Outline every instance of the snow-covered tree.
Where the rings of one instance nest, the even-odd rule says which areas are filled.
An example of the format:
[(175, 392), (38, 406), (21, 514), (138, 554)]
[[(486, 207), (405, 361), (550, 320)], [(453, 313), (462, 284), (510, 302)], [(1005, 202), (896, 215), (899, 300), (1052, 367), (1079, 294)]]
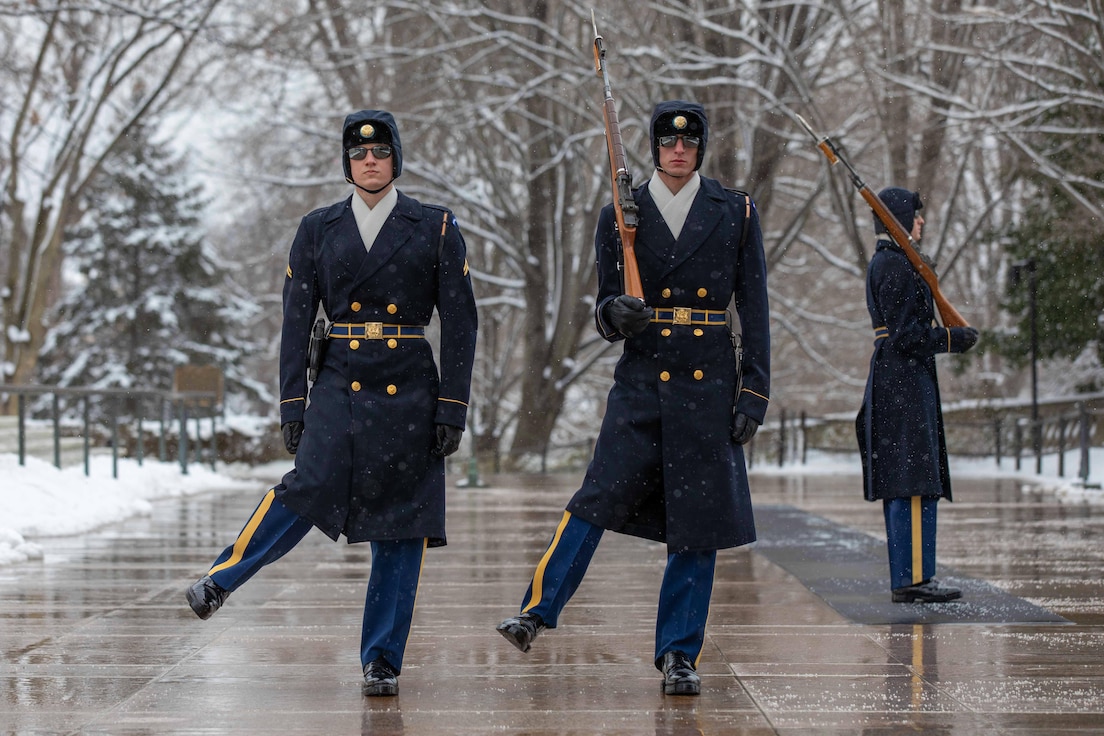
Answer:
[(130, 132), (137, 121), (158, 116), (166, 103), (190, 85), (203, 68), (185, 64), (197, 38), (207, 30), (210, 17), (219, 0), (167, 4), (158, 0), (133, 0), (123, 3), (104, 0), (44, 2), (16, 0), (4, 2), (0, 18), (0, 203), (0, 278), (0, 329), (0, 384), (28, 382), (47, 331), (44, 321), (62, 260), (61, 247), (64, 230), (74, 222), (71, 208), (116, 143)]
[(206, 203), (200, 187), (192, 183), (186, 162), (164, 142), (153, 140), (145, 127), (139, 125), (119, 143), (74, 206), (83, 216), (65, 234), (64, 296), (50, 313), (49, 328), (38, 362), (38, 381), (49, 385), (103, 388), (171, 389), (175, 368), (186, 365), (213, 365), (222, 369), (227, 395), (240, 402), (269, 398), (267, 387), (241, 371), (242, 357), (256, 349), (262, 338), (250, 331), (259, 309), (230, 285), (227, 272), (207, 242), (203, 226)]
[[(772, 406), (821, 412), (855, 408), (862, 395), (871, 338), (862, 276), (873, 245), (872, 215), (839, 167), (832, 169), (792, 118), (798, 112), (841, 144), (871, 186), (905, 185), (923, 192), (929, 226), (924, 248), (937, 257), (943, 293), (984, 333), (1009, 321), (999, 300), (1008, 260), (1000, 234), (1049, 201), (1043, 181), (1024, 178), (1028, 170), (1061, 191), (1090, 220), (1099, 217), (1102, 183), (1063, 150), (1098, 156), (1083, 136), (1100, 135), (1102, 0), (1058, 3), (1051, 0), (650, 0), (612, 0), (594, 8), (605, 41), (631, 170), (638, 184), (652, 173), (645, 126), (655, 101), (678, 97), (698, 99), (710, 110), (712, 132), (705, 174), (752, 192), (759, 206), (769, 258), (774, 379)], [(349, 193), (340, 180), (337, 131), (345, 113), (368, 106), (390, 109), (399, 118), (405, 149), (404, 192), (455, 209), (466, 236), (482, 321), (469, 434), (483, 452), (526, 453), (586, 440), (597, 426), (613, 351), (595, 339), (589, 313), (593, 298), (593, 230), (598, 209), (609, 197), (598, 85), (592, 66), (590, 6), (573, 1), (380, 0), (367, 12), (354, 0), (277, 0), (268, 4), (222, 0), (220, 34), (234, 34), (236, 63), (208, 87), (208, 109), (237, 116), (235, 155), (207, 152), (237, 212), (220, 227), (218, 249), (244, 265), (273, 341), (287, 244), (301, 214)], [(972, 395), (982, 375), (1012, 374), (995, 354), (977, 350), (964, 357), (973, 368), (945, 386), (947, 399)]]

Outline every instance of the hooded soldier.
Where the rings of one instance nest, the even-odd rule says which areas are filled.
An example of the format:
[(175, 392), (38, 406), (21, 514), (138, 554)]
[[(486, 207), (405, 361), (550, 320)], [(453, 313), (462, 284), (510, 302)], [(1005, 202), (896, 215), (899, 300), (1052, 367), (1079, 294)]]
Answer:
[[(696, 669), (703, 645), (717, 551), (753, 542), (755, 534), (743, 449), (763, 420), (769, 398), (769, 323), (764, 252), (757, 212), (750, 197), (699, 174), (710, 134), (705, 109), (695, 102), (673, 100), (659, 103), (651, 115), (650, 142), (656, 173), (632, 194), (639, 208), (635, 250), (644, 293), (643, 300), (622, 293), (619, 240), (613, 204), (601, 210), (595, 238), (598, 275), (595, 323), (601, 337), (623, 345), (594, 454), (579, 491), (574, 495), (523, 599), (520, 613), (503, 621), (497, 629), (512, 645), (525, 652), (541, 630), (557, 628), (562, 610), (582, 578), (600, 538), (606, 529), (662, 543), (668, 556), (656, 622), (655, 666), (663, 673), (664, 692), (669, 695), (697, 695), (702, 685)], [(726, 309), (732, 304), (739, 313), (744, 349), (743, 380), (740, 384)]]
[[(451, 211), (411, 199), (393, 186), (402, 171), (402, 145), (393, 115), (383, 110), (363, 110), (347, 115), (341, 133), (344, 178), (355, 187), (348, 198), (305, 215), (291, 246), (283, 290), (283, 320), (280, 354), (282, 432), (287, 450), (295, 456), (294, 468), (267, 493), (235, 541), (225, 549), (208, 572), (187, 591), (188, 602), (199, 618), (209, 618), (235, 589), (291, 549), (314, 526), (336, 541), (344, 535), (349, 543), (371, 542), (372, 565), (364, 612), (360, 652), (364, 695), (396, 695), (425, 549), (445, 545), (445, 457), (457, 450), (465, 423), (478, 320), (466, 258), (466, 245)], [(307, 363), (309, 341), (319, 309), (327, 325), (324, 358), (308, 394)], [(435, 310), (441, 322), (440, 368), (424, 332)]]
[[(937, 504), (940, 499), (951, 501), (951, 488), (935, 358), (938, 353), (964, 353), (977, 342), (978, 331), (971, 327), (943, 327), (937, 323), (931, 290), (899, 246), (887, 235), (885, 226), (875, 217), (876, 249), (867, 269), (866, 298), (874, 332), (874, 346), (863, 403), (855, 422), (864, 474), (864, 494), (867, 501), (882, 501), (886, 525), (892, 601), (904, 603), (936, 603), (960, 598), (961, 590), (937, 581), (935, 552)], [(924, 207), (918, 192), (891, 186), (877, 195), (916, 242), (920, 242), (925, 221), (918, 211)]]

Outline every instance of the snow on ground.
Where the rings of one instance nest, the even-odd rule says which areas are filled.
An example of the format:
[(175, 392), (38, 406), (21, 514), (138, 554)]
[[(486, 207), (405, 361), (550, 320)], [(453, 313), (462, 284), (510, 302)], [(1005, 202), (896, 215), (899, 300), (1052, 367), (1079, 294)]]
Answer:
[[(151, 512), (154, 501), (224, 489), (258, 489), (258, 478), (276, 479), (291, 467), (289, 462), (245, 470), (222, 468), (217, 472), (198, 464), (192, 464), (185, 476), (177, 463), (119, 461), (117, 478), (113, 478), (111, 457), (93, 456), (88, 477), (80, 465), (59, 470), (49, 463), (28, 457), (22, 467), (14, 454), (0, 454), (0, 478), (4, 479), (0, 493), (0, 565), (42, 558), (51, 538), (83, 533), (102, 525)], [(1104, 491), (1098, 489), (1104, 479), (1104, 447), (1092, 450), (1088, 483), (1076, 478), (1080, 460), (1076, 452), (1067, 453), (1064, 479), (1057, 475), (1057, 459), (1053, 456), (1044, 458), (1042, 475), (1034, 475), (1034, 458), (1024, 458), (1017, 473), (1013, 460), (1004, 459), (999, 468), (993, 460), (951, 458), (951, 476), (1016, 477), (1024, 479), (1025, 487), (1052, 492), (1057, 503), (1104, 504)], [(810, 453), (806, 464), (788, 464), (781, 468), (767, 463), (756, 463), (752, 472), (817, 475), (860, 473), (858, 455)]]
[(108, 523), (151, 512), (154, 500), (185, 496), (217, 489), (257, 487), (256, 482), (237, 479), (198, 464), (190, 464), (187, 475), (182, 474), (179, 464), (146, 461), (140, 466), (135, 460), (119, 459), (117, 478), (112, 478), (112, 459), (106, 456), (92, 456), (88, 476), (84, 474), (83, 464), (59, 470), (51, 464), (29, 456), (21, 467), (15, 454), (0, 454), (0, 550), (0, 565), (41, 558), (50, 537), (80, 534)]
[[(1025, 490), (1029, 488), (1035, 492), (1052, 492), (1058, 502), (1075, 503), (1104, 504), (1104, 448), (1091, 448), (1089, 454), (1089, 475), (1084, 481), (1078, 477), (1080, 451), (1066, 451), (1064, 462), (1064, 475), (1058, 475), (1058, 455), (1044, 456), (1040, 474), (1035, 473), (1035, 460), (1033, 456), (1021, 458), (1020, 470), (1016, 471), (1014, 458), (1003, 458), (999, 467), (993, 458), (950, 457), (950, 468), (952, 483), (956, 477), (1011, 478), (1022, 479)], [(810, 451), (806, 463), (786, 464), (781, 467), (768, 463), (755, 463), (753, 473), (792, 475), (840, 475), (861, 473), (861, 462), (857, 453), (826, 453)]]

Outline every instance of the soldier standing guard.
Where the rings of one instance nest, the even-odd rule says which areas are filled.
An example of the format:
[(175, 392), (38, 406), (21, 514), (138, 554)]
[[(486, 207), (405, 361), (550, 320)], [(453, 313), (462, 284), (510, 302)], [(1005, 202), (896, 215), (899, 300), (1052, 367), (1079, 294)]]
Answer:
[[(935, 357), (938, 353), (963, 353), (977, 343), (978, 331), (972, 327), (942, 327), (936, 323), (931, 289), (912, 265), (903, 251), (889, 236), (881, 221), (875, 216), (876, 249), (867, 269), (866, 298), (874, 332), (874, 346), (863, 403), (855, 421), (864, 474), (864, 494), (867, 501), (883, 500), (893, 602), (924, 603), (945, 602), (961, 598), (961, 591), (935, 579), (937, 510), (939, 498), (952, 499)], [(877, 194), (917, 245), (921, 241), (924, 219), (918, 212), (923, 206), (919, 193), (891, 186)]]
[[(542, 630), (557, 627), (560, 613), (580, 583), (605, 529), (666, 543), (668, 556), (657, 613), (654, 663), (663, 673), (663, 691), (670, 695), (698, 695), (701, 689), (696, 665), (703, 648), (717, 550), (751, 543), (755, 534), (743, 449), (765, 417), (769, 393), (769, 323), (765, 259), (757, 213), (750, 197), (699, 175), (709, 134), (705, 110), (697, 103), (675, 100), (658, 104), (649, 125), (656, 175), (633, 193), (640, 210), (635, 249), (646, 301), (621, 293), (618, 237), (613, 204), (603, 208), (596, 231), (598, 290), (595, 313), (597, 329), (607, 341), (624, 341), (600, 434), (582, 486), (569, 503), (524, 597), (520, 614), (502, 621), (497, 630), (523, 653)], [(743, 385), (738, 387), (736, 362), (725, 310), (734, 298), (744, 335)]]
[[(234, 591), (266, 565), (288, 553), (314, 525), (336, 541), (343, 534), (349, 543), (371, 542), (371, 570), (364, 611), (360, 652), (365, 695), (396, 695), (426, 547), (445, 545), (445, 457), (458, 449), (465, 423), (478, 319), (467, 266), (465, 242), (450, 211), (418, 202), (393, 187), (402, 170), (402, 148), (396, 121), (387, 111), (364, 110), (347, 115), (342, 130), (344, 177), (357, 188), (349, 198), (304, 216), (292, 244), (283, 291), (280, 411), (285, 448), (295, 455), (295, 466), (263, 499), (236, 539), (220, 554), (206, 575), (187, 590), (188, 603), (199, 618), (208, 619)], [(308, 346), (319, 303), (330, 321), (324, 356), (308, 398)], [(436, 307), (441, 322), (440, 373), (424, 331)]]

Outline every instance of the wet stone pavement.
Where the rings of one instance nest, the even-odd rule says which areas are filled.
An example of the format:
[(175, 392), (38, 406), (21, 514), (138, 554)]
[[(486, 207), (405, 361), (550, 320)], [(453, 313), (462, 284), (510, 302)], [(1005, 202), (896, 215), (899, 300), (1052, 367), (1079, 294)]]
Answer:
[[(843, 616), (796, 577), (753, 547), (720, 552), (699, 697), (663, 697), (652, 657), (656, 600), (666, 554), (660, 545), (607, 533), (583, 585), (564, 613), (559, 630), (544, 632), (527, 655), (512, 649), (493, 628), (513, 611), (580, 475), (486, 477), (487, 487), (449, 489), (449, 547), (429, 551), (398, 698), (363, 698), (359, 690), (358, 629), (370, 559), (368, 545), (334, 544), (315, 530), (292, 553), (254, 578), (207, 622), (193, 616), (182, 593), (237, 532), (265, 489), (261, 479), (255, 492), (220, 493), (159, 503), (153, 513), (85, 536), (49, 541), (46, 560), (0, 568), (0, 734), (720, 734), (1104, 734), (1104, 505), (1067, 503), (1009, 480), (955, 479), (955, 504), (941, 506), (940, 559), (952, 581), (992, 586), (1056, 615), (1050, 622), (992, 622), (858, 624)], [(797, 509), (852, 531), (882, 537), (880, 506), (862, 502), (858, 477), (754, 474), (752, 488), (757, 504)], [(833, 565), (813, 552), (809, 564)]]

